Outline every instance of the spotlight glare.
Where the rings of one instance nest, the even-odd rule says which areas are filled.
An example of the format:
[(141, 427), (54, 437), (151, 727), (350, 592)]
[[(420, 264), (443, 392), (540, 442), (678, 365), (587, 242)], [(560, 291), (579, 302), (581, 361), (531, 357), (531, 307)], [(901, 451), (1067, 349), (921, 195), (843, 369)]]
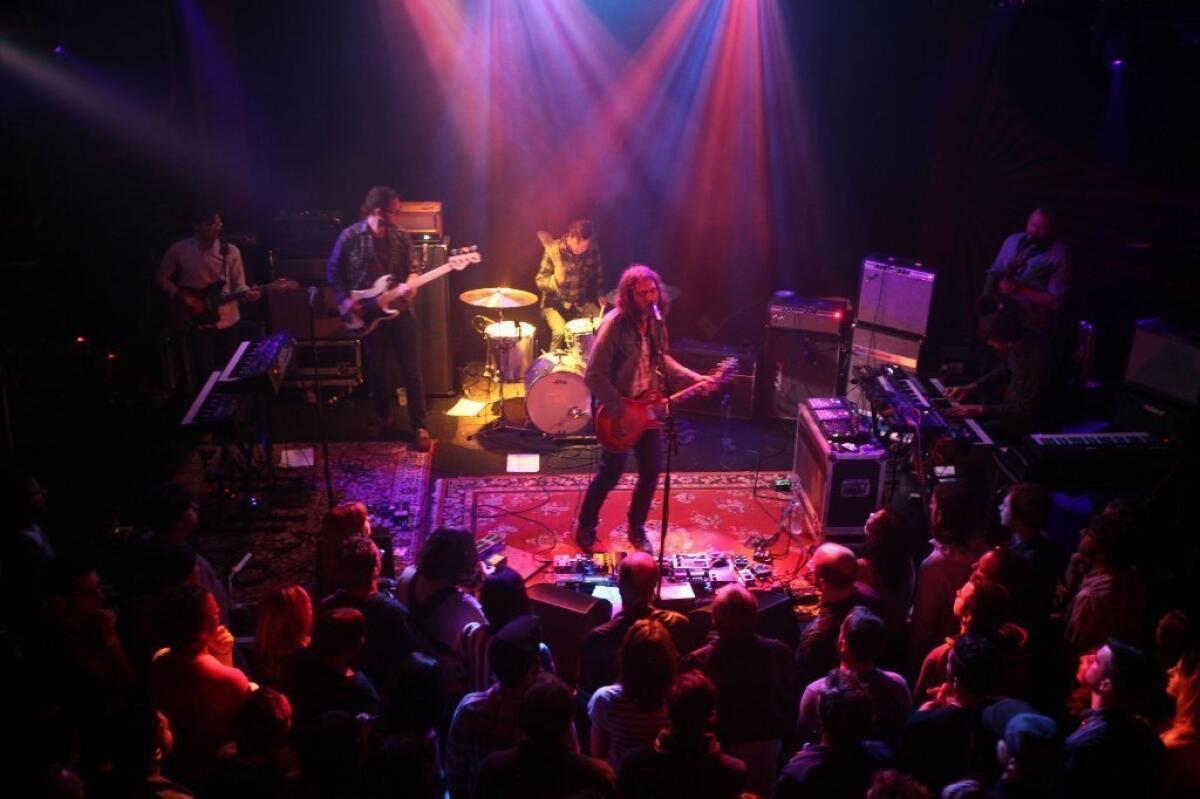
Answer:
[(1125, 61), (1120, 58), (1115, 58), (1110, 63), (1110, 69), (1115, 72), (1123, 70), (1125, 66)]
[(80, 335), (75, 337), (75, 342), (78, 344), (86, 344), (87, 340), (84, 336)]
[(62, 44), (57, 44), (53, 49), (53, 53), (57, 56), (61, 56), (65, 55), (66, 51), (66, 47)]

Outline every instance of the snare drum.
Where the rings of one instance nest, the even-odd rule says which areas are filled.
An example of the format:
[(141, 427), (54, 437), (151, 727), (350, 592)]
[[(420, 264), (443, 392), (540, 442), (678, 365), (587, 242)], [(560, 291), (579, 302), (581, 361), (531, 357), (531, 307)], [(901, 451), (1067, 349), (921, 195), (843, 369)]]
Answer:
[(596, 335), (603, 317), (584, 317), (568, 321), (565, 325), (565, 335), (568, 347), (575, 351), (586, 363), (589, 359), (595, 343)]
[(532, 324), (524, 322), (505, 321), (488, 324), (484, 330), (489, 360), (494, 364), (504, 382), (519, 382), (530, 367), (533, 360), (533, 352), (535, 328)]
[(525, 375), (526, 397), (526, 410), (528, 417), (538, 429), (548, 434), (580, 432), (591, 419), (591, 396), (583, 380), (584, 362), (574, 354), (546, 353), (536, 360)]

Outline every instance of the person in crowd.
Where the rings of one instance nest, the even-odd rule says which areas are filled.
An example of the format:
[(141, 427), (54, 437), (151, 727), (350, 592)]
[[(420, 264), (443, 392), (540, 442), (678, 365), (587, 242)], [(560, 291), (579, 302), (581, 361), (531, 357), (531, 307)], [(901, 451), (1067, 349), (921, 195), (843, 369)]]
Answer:
[(150, 704), (135, 704), (125, 709), (115, 718), (109, 731), (111, 759), (107, 773), (95, 785), (95, 795), (110, 797), (138, 797), (142, 799), (188, 799), (195, 795), (190, 789), (168, 779), (162, 775), (163, 760), (170, 754), (173, 744), (173, 735), (167, 716)]
[(1064, 644), (1068, 657), (1073, 658), (1102, 645), (1110, 638), (1127, 641), (1142, 641), (1147, 599), (1145, 582), (1133, 563), (1133, 541), (1117, 517), (1101, 514), (1092, 518), (1078, 545), (1079, 560), (1085, 564), (1085, 574), (1067, 608), (1063, 636)]
[[(523, 579), (517, 572), (503, 565), (484, 579), (479, 592), (479, 601), (487, 620), (486, 624), (471, 622), (464, 627), (459, 644), (459, 651), (466, 673), (466, 691), (472, 692), (485, 690), (496, 681), (487, 656), (488, 644), (492, 635), (516, 617), (529, 614), (531, 610)], [(543, 642), (540, 646), (541, 670), (553, 673), (555, 669), (553, 659), (548, 647)]]
[(619, 774), (622, 794), (626, 799), (737, 799), (748, 786), (746, 765), (740, 760), (724, 753), (713, 731), (713, 722), (719, 718), (716, 687), (702, 672), (693, 670), (681, 673), (671, 687), (666, 700), (670, 725), (659, 733), (652, 746), (634, 750), (622, 761)]
[(343, 543), (351, 537), (362, 536), (369, 537), (371, 532), (368, 509), (364, 503), (356, 501), (347, 501), (338, 504), (328, 512), (322, 522), (318, 535), (318, 548), (316, 568), (317, 597), (322, 598), (337, 589), (341, 584), (338, 572), (338, 553)]
[(1028, 636), (1025, 630), (1010, 620), (1009, 592), (999, 583), (983, 577), (971, 577), (956, 593), (953, 610), (960, 623), (959, 635), (950, 638), (930, 651), (923, 662), (913, 693), (919, 703), (933, 698), (946, 680), (946, 669), (953, 643), (960, 635), (970, 635), (986, 638), (996, 644), (1003, 657), (1003, 670), (997, 690), (1002, 696), (1021, 697), (1026, 695), (1030, 677), (1030, 661), (1028, 647)]
[(820, 743), (807, 746), (796, 754), (783, 769), (772, 793), (774, 799), (815, 796), (837, 799), (862, 796), (871, 784), (874, 772), (892, 766), (892, 753), (884, 743), (868, 739), (873, 713), (870, 693), (853, 672), (837, 669), (830, 672), (818, 701), (821, 735)]
[[(450, 725), (446, 751), (447, 781), (452, 799), (471, 797), (481, 762), (488, 754), (512, 747), (520, 739), (519, 714), (523, 695), (537, 674), (541, 633), (539, 619), (526, 615), (513, 620), (493, 636), (489, 648), (489, 658), (499, 682), (484, 691), (467, 694), (458, 705)], [(572, 736), (569, 746), (575, 750), (577, 744)]]
[(89, 560), (68, 555), (55, 558), (47, 564), (44, 583), (47, 602), (40, 629), (28, 644), (35, 678), (45, 697), (61, 703), (72, 713), (80, 726), (81, 744), (91, 749), (106, 739), (108, 723), (114, 715), (128, 706), (136, 697), (135, 671), (118, 637), (114, 612), (103, 608), (105, 595), (99, 575)]
[(1200, 795), (1200, 644), (1194, 643), (1179, 655), (1177, 662), (1168, 670), (1167, 692), (1175, 702), (1175, 714), (1170, 726), (1160, 735), (1166, 751), (1165, 795), (1169, 797)]
[(894, 769), (884, 769), (876, 772), (869, 788), (866, 793), (867, 799), (932, 799), (930, 792), (921, 783), (909, 776)]
[(681, 669), (698, 669), (716, 685), (716, 736), (725, 752), (745, 762), (750, 790), (765, 794), (774, 782), (784, 744), (794, 726), (797, 689), (795, 672), (791, 650), (781, 641), (756, 634), (759, 607), (754, 596), (741, 584), (731, 584), (719, 590), (711, 606), (717, 638), (685, 657)]
[(1161, 674), (1150, 656), (1135, 646), (1112, 639), (1098, 649), (1088, 664), (1084, 676), (1091, 693), (1091, 708), (1080, 727), (1066, 739), (1061, 797), (1065, 799), (1140, 796), (1154, 797), (1160, 795), (1163, 782), (1165, 760), (1163, 744), (1149, 725), (1139, 714), (1156, 690), (1161, 690)]
[[(635, 552), (626, 557), (618, 567), (617, 582), (622, 604), (621, 611), (614, 618), (590, 631), (583, 639), (581, 646), (577, 697), (582, 709), (586, 709), (594, 692), (601, 687), (619, 681), (618, 651), (629, 629), (638, 621), (651, 618), (667, 629), (678, 651), (690, 652), (691, 639), (688, 618), (676, 612), (655, 607), (653, 601), (659, 578), (657, 561), (647, 553)], [(589, 740), (586, 734), (587, 726), (581, 723), (581, 741)]]
[(911, 619), (910, 655), (914, 666), (919, 666), (928, 652), (958, 630), (959, 624), (953, 613), (955, 593), (969, 578), (974, 564), (985, 551), (975, 500), (967, 483), (943, 482), (934, 488), (930, 504), (930, 513), (933, 551), (922, 561), (918, 570)]
[(232, 723), (233, 742), (222, 749), (220, 758), (203, 795), (225, 799), (250, 799), (282, 797), (299, 777), (299, 756), (289, 743), (289, 736), (292, 726), (292, 707), (287, 697), (268, 687), (263, 687), (251, 694), (234, 715)]
[(944, 786), (967, 777), (990, 783), (999, 775), (994, 753), (997, 733), (991, 732), (984, 726), (984, 713), (1000, 699), (994, 694), (1003, 670), (1002, 655), (997, 646), (987, 638), (963, 634), (954, 641), (947, 664), (947, 681), (942, 691), (910, 716), (901, 732), (898, 755), (902, 767), (933, 791), (940, 791)]
[(355, 667), (361, 654), (367, 629), (366, 620), (361, 612), (352, 608), (338, 607), (320, 612), (314, 623), (311, 646), (296, 651), (283, 661), (280, 688), (292, 702), (297, 726), (302, 726), (308, 721), (326, 712), (335, 710), (355, 714), (376, 714), (380, 704), (378, 692), (368, 677)]
[(878, 604), (875, 594), (864, 584), (857, 582), (858, 563), (852, 551), (846, 547), (835, 543), (826, 543), (817, 548), (810, 563), (814, 582), (820, 591), (821, 597), (816, 616), (803, 630), (797, 649), (797, 661), (800, 684), (806, 685), (823, 676), (838, 664), (837, 641), (842, 623), (855, 606), (864, 606), (874, 609)]
[(296, 740), (300, 763), (301, 785), (295, 792), (296, 796), (336, 799), (357, 799), (361, 796), (362, 770), (367, 754), (366, 721), (347, 711), (331, 710), (323, 713), (297, 727)]
[(515, 747), (491, 753), (480, 764), (475, 794), (475, 799), (505, 799), (509, 797), (526, 797), (530, 799), (562, 799), (579, 796), (614, 799), (618, 796), (617, 781), (612, 769), (605, 761), (581, 754), (569, 745), (574, 705), (571, 690), (553, 674), (541, 673), (534, 678), (521, 699), (518, 721), (523, 737)]
[(389, 275), (399, 283), (400, 295), (391, 307), (400, 313), (382, 321), (362, 338), (369, 382), (376, 415), (367, 428), (368, 435), (375, 438), (392, 426), (396, 391), (391, 376), (393, 364), (399, 367), (407, 398), (407, 409), (416, 451), (429, 451), (432, 442), (427, 424), (421, 357), (420, 330), (413, 306), (417, 291), (415, 282), (423, 268), (408, 233), (400, 225), (403, 212), (399, 195), (391, 187), (375, 186), (368, 191), (361, 207), (362, 219), (340, 232), (326, 266), (326, 281), (343, 316), (364, 315), (366, 302), (353, 299), (351, 291), (369, 289), (378, 278)]
[(587, 710), (591, 722), (590, 751), (592, 756), (605, 759), (618, 770), (624, 756), (634, 749), (652, 744), (659, 731), (668, 724), (666, 697), (677, 672), (678, 654), (665, 627), (653, 619), (644, 619), (635, 623), (627, 633), (619, 654), (620, 676), (616, 684), (600, 687), (592, 696)]
[[(887, 646), (886, 626), (882, 619), (863, 607), (857, 607), (850, 612), (842, 623), (837, 644), (839, 659), (839, 670), (853, 673), (871, 696), (874, 717), (867, 737), (894, 746), (900, 731), (912, 708), (913, 698), (906, 682), (899, 674), (877, 668), (876, 662)], [(808, 684), (804, 690), (800, 703), (798, 729), (803, 740), (813, 742), (820, 740), (819, 702), (821, 694), (829, 684), (827, 676)]]
[(313, 607), (308, 593), (301, 585), (289, 585), (269, 590), (259, 602), (254, 647), (256, 662), (255, 675), (259, 682), (268, 685), (277, 685), (280, 679), (283, 661), (294, 652), (310, 644), (313, 624)]
[(27, 634), (40, 617), (45, 598), (43, 591), (43, 577), (47, 564), (56, 556), (56, 549), (42, 523), (46, 510), (46, 493), (37, 479), (27, 472), (7, 470), (0, 474), (0, 489), (4, 494), (0, 517), (4, 528), (0, 531), (0, 645), (14, 656), (21, 652)]
[(418, 645), (424, 651), (440, 660), (446, 672), (448, 698), (455, 702), (464, 692), (466, 677), (458, 646), (463, 629), (470, 623), (487, 623), (477, 599), (464, 589), (473, 589), (482, 580), (482, 571), (473, 535), (467, 530), (442, 527), (435, 529), (426, 540), (418, 556), (416, 564), (405, 569), (397, 581), (396, 595), (408, 608)]
[(219, 609), (213, 595), (198, 585), (183, 585), (169, 590), (159, 601), (155, 610), (157, 628), (166, 647), (155, 654), (149, 669), (149, 696), (167, 716), (174, 732), (174, 748), (165, 761), (165, 773), (172, 779), (194, 788), (200, 788), (216, 760), (218, 749), (230, 739), (232, 716), (250, 694), (251, 685), (244, 672), (222, 663), (207, 650), (220, 625)]
[(1059, 768), (1062, 756), (1062, 740), (1055, 720), (1039, 714), (1021, 713), (1009, 720), (1002, 739), (997, 743), (997, 758), (1003, 770), (1000, 780), (993, 788), (990, 795), (1004, 798), (1035, 797), (1048, 799), (1055, 795)]
[(154, 574), (158, 559), (162, 557), (161, 548), (165, 545), (186, 545), (196, 552), (195, 558), (196, 582), (212, 594), (219, 607), (221, 624), (228, 627), (230, 600), (227, 586), (208, 559), (196, 550), (190, 539), (199, 527), (200, 519), (198, 505), (192, 493), (180, 483), (171, 482), (159, 486), (149, 499), (146, 510), (146, 521), (149, 532), (142, 540), (141, 562), (133, 568), (150, 573), (142, 575), (153, 581), (160, 579)]
[(376, 740), (368, 756), (364, 777), (368, 797), (382, 799), (394, 797), (396, 785), (406, 785), (409, 794), (424, 799), (442, 799), (445, 794), (445, 778), (439, 753), (439, 741), (436, 729), (444, 714), (444, 678), (440, 664), (437, 660), (420, 652), (412, 652), (391, 676), (388, 684), (382, 691), (384, 697), (381, 715), (372, 731)]
[(390, 675), (417, 647), (409, 611), (404, 605), (379, 589), (381, 555), (375, 543), (367, 536), (352, 536), (343, 541), (337, 555), (336, 570), (339, 576), (337, 590), (320, 602), (320, 609), (351, 608), (360, 612), (366, 621), (365, 638), (359, 662), (361, 670), (379, 691), (385, 692)]
[(1010, 549), (1012, 553), (1026, 561), (1029, 566), (1029, 579), (1026, 605), (1027, 611), (1022, 620), (1031, 625), (1030, 632), (1036, 636), (1044, 635), (1045, 621), (1049, 616), (1065, 566), (1065, 555), (1045, 532), (1051, 508), (1050, 495), (1045, 489), (1035, 483), (1018, 483), (1009, 488), (999, 509), (1000, 523), (1011, 531)]
[(879, 613), (885, 624), (888, 636), (888, 650), (881, 662), (899, 665), (902, 661), (901, 647), (907, 638), (908, 615), (912, 602), (915, 579), (912, 534), (905, 519), (894, 510), (883, 508), (871, 513), (864, 526), (865, 539), (863, 557), (859, 559), (859, 581), (869, 586), (878, 597)]

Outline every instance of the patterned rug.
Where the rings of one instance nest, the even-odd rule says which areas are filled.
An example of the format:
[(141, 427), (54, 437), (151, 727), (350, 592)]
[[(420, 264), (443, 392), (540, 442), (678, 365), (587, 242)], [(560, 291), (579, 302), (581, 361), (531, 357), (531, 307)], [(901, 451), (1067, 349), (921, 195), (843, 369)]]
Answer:
[[(184, 462), (176, 478), (202, 498), (202, 523), (198, 546), (224, 574), (248, 552), (252, 555), (233, 583), (236, 602), (255, 603), (268, 586), (293, 583), (308, 584), (314, 579), (315, 537), (328, 508), (321, 447), (308, 442), (274, 445), (277, 462), (285, 451), (312, 450), (311, 465), (276, 469), (276, 489), (269, 498), (262, 493), (217, 495), (213, 469), (219, 459), (215, 447), (198, 447)], [(329, 443), (330, 476), (336, 502), (354, 500), (365, 502), (372, 511), (372, 528), (390, 527), (398, 570), (413, 549), (414, 540), (424, 521), (424, 501), (428, 488), (433, 452), (419, 453), (396, 441)]]
[[(440, 479), (436, 483), (432, 518), (435, 525), (467, 528), (478, 538), (494, 533), (504, 536), (510, 563), (527, 577), (558, 554), (574, 554), (580, 552), (572, 538), (572, 527), (592, 473), (582, 473)], [(713, 550), (741, 552), (753, 536), (771, 536), (789, 522), (788, 495), (772, 489), (773, 479), (787, 475), (781, 472), (685, 472), (673, 475), (667, 548), (669, 553)], [(627, 512), (637, 474), (627, 472), (609, 496), (601, 512), (597, 550), (629, 550)], [(646, 529), (657, 547), (661, 528), (662, 498), (661, 480)], [(795, 549), (776, 564), (776, 575), (791, 567), (795, 560)], [(780, 539), (777, 550), (786, 546)]]

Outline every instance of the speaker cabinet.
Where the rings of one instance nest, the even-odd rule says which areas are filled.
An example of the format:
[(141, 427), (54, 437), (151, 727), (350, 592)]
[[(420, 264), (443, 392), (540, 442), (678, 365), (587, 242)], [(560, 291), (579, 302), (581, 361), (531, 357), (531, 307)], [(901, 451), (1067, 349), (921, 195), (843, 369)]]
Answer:
[(910, 371), (917, 371), (921, 345), (923, 340), (919, 337), (903, 335), (859, 324), (853, 330), (849, 367), (851, 374), (857, 366), (900, 366)]
[(1163, 400), (1159, 395), (1143, 390), (1133, 384), (1125, 384), (1119, 399), (1115, 420), (1120, 430), (1141, 431), (1162, 435), (1175, 442), (1181, 442), (1187, 439), (1188, 435), (1196, 420), (1197, 406)]
[(612, 616), (612, 604), (607, 600), (551, 584), (543, 583), (528, 586), (528, 594), (532, 610), (542, 621), (543, 640), (550, 648), (554, 656), (559, 676), (569, 684), (574, 685), (577, 681), (580, 652), (583, 639), (592, 629), (610, 620)]
[(303, 285), (324, 286), (326, 282), (326, 268), (328, 255), (321, 257), (299, 257), (285, 258), (281, 257), (274, 259), (274, 278), (284, 278), (296, 281)]
[(752, 418), (754, 411), (755, 375), (757, 366), (755, 354), (752, 349), (694, 341), (687, 339), (677, 339), (671, 343), (671, 355), (681, 364), (700, 373), (707, 373), (726, 357), (737, 358), (737, 364), (726, 383), (711, 395), (705, 396), (696, 395), (678, 404), (677, 409), (706, 415), (744, 419)]
[(1137, 322), (1125, 374), (1125, 382), (1134, 387), (1145, 389), (1179, 406), (1195, 408), (1200, 397), (1200, 337), (1194, 332), (1172, 325), (1161, 317)]
[(311, 323), (307, 291), (268, 291), (267, 296), (267, 313), (270, 332), (288, 332), (298, 339), (340, 339), (353, 338), (336, 312), (336, 308), (331, 289), (322, 285), (318, 289), (315, 306), (312, 310)]
[(843, 347), (840, 339), (798, 331), (767, 327), (762, 356), (757, 372), (758, 386), (757, 392), (759, 417), (779, 419), (795, 419), (798, 403), (810, 397), (832, 396), (842, 393), (838, 387), (843, 381)]
[[(452, 397), (456, 392), (456, 374), (453, 366), (452, 345), (449, 333), (451, 325), (450, 282), (455, 273), (453, 272), (422, 287), (418, 293), (415, 308), (421, 333), (422, 363), (426, 396)], [(414, 247), (425, 271), (441, 266), (446, 263), (447, 244), (416, 243)]]

